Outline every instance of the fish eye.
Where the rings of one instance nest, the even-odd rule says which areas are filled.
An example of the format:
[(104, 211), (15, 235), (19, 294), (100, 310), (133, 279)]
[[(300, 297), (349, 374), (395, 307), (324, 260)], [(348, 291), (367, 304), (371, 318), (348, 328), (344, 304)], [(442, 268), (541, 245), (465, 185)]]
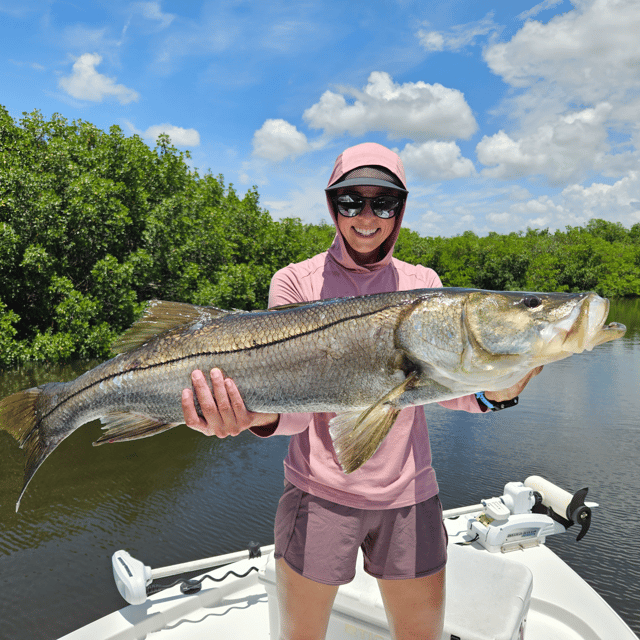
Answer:
[(523, 301), (524, 305), (528, 308), (536, 308), (542, 304), (542, 300), (538, 297), (534, 295), (524, 296)]

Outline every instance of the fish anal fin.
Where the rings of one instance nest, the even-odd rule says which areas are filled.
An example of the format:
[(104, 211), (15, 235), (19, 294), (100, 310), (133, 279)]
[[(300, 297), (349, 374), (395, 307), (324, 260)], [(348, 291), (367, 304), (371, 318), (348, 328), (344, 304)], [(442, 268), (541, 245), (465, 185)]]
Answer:
[(344, 472), (348, 474), (358, 469), (373, 456), (393, 425), (400, 411), (394, 403), (414, 381), (416, 374), (411, 374), (400, 384), (363, 412), (349, 412), (337, 415), (330, 422), (330, 433), (335, 451), (339, 462)]
[(145, 415), (128, 412), (112, 412), (101, 418), (104, 426), (102, 427), (108, 430), (93, 443), (96, 446), (107, 443), (127, 441), (149, 437), (170, 429), (182, 423), (165, 423)]
[(186, 303), (152, 300), (148, 305), (142, 318), (136, 322), (121, 336), (114, 342), (111, 348), (114, 353), (127, 353), (141, 346), (153, 338), (174, 329), (188, 325), (199, 320), (209, 320), (213, 318), (226, 315), (232, 312), (212, 307), (197, 306)]

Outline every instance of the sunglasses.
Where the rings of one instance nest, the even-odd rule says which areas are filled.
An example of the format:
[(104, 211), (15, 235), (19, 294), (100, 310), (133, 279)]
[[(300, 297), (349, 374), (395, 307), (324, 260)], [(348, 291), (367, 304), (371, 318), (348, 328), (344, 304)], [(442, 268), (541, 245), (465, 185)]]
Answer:
[(401, 207), (404, 199), (391, 195), (383, 195), (373, 198), (369, 198), (354, 194), (345, 194), (334, 197), (334, 205), (338, 213), (343, 216), (351, 218), (360, 214), (368, 202), (375, 216), (384, 219), (393, 218), (397, 213)]

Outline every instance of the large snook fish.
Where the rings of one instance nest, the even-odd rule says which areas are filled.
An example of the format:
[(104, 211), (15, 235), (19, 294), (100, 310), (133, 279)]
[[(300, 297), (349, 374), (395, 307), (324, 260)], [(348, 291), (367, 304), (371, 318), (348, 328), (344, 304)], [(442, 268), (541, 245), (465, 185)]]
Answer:
[(259, 412), (337, 412), (330, 429), (337, 457), (346, 473), (356, 470), (374, 454), (402, 408), (455, 398), (481, 390), (499, 390), (511, 386), (537, 365), (549, 363), (622, 336), (626, 327), (615, 323), (604, 326), (610, 303), (593, 293), (570, 294), (506, 292), (437, 288), (337, 299), (284, 307), (262, 312), (232, 312), (171, 302), (151, 301), (145, 314), (113, 347), (119, 355), (69, 382), (47, 384), (11, 395), (0, 403), (0, 426), (14, 436), (26, 451), (25, 481), (17, 506), (33, 474), (58, 444), (80, 426), (99, 417), (107, 430), (94, 444), (148, 437), (183, 423), (180, 400), (182, 388), (191, 386), (190, 373), (197, 368), (207, 371), (216, 366), (236, 382), (248, 409)]

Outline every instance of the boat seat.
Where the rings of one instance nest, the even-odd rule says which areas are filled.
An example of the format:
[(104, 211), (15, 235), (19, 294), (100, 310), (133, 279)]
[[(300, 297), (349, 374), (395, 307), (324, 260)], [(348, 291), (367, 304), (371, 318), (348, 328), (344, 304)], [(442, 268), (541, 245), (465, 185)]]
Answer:
[[(492, 553), (469, 546), (465, 547), (449, 544), (447, 570), (447, 591), (443, 640), (520, 640), (523, 636), (524, 624), (529, 607), (533, 583), (532, 573), (526, 566), (508, 559), (504, 555)], [(390, 639), (387, 620), (376, 580), (364, 572), (360, 558), (355, 579), (350, 583), (339, 588), (326, 638), (330, 640), (352, 640), (356, 637), (371, 640)], [(271, 638), (277, 638), (279, 628), (277, 599), (275, 591), (275, 563), (272, 556), (260, 576), (268, 594)]]

